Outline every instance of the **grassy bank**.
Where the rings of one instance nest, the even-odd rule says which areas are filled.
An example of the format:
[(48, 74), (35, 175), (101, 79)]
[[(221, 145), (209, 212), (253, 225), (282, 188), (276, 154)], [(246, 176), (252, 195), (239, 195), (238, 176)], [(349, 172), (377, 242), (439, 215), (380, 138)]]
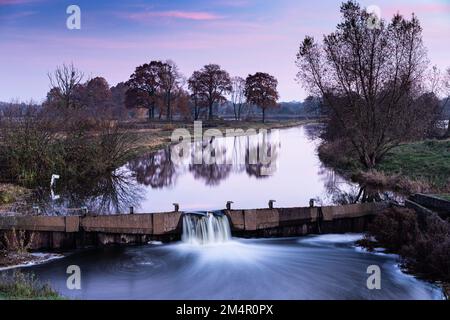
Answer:
[(390, 175), (403, 175), (415, 180), (420, 180), (428, 182), (434, 190), (444, 191), (450, 187), (450, 140), (440, 141), (430, 140), (426, 141), (402, 145), (392, 150), (386, 156), (384, 160), (380, 164), (378, 169)]
[[(171, 144), (171, 136), (174, 130), (178, 128), (183, 128), (188, 130), (193, 135), (194, 126), (194, 122), (174, 122), (170, 123), (166, 122), (154, 122), (147, 122), (124, 124), (122, 130), (133, 137), (134, 145), (134, 155), (158, 150)], [(258, 122), (240, 121), (226, 121), (218, 120), (216, 121), (204, 121), (202, 124), (203, 132), (209, 129), (218, 129), (224, 134), (227, 129), (241, 129), (245, 130), (252, 129), (258, 130), (263, 129), (279, 129), (293, 127), (313, 122), (312, 120), (291, 120)]]
[(36, 279), (34, 275), (24, 274), (16, 270), (14, 273), (10, 274), (3, 273), (0, 277), (0, 300), (61, 300), (63, 298), (47, 284), (43, 284)]
[(338, 143), (329, 143), (322, 145), (319, 149), (319, 155), (322, 161), (342, 174), (367, 185), (406, 193), (407, 194), (417, 192), (436, 193), (440, 194), (450, 192), (450, 140), (429, 140), (418, 142), (403, 144), (391, 150), (373, 171), (365, 171), (361, 165), (355, 160), (355, 156), (350, 152), (342, 152), (342, 150), (348, 150), (347, 146), (343, 146)]

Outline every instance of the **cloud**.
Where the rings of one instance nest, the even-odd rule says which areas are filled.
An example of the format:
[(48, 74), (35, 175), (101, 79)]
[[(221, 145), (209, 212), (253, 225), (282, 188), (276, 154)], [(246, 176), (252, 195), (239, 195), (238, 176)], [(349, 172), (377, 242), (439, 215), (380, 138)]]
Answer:
[(144, 21), (148, 20), (152, 18), (169, 18), (186, 20), (203, 21), (209, 21), (222, 19), (222, 17), (212, 13), (199, 11), (151, 11), (153, 12), (132, 13), (126, 15), (126, 18), (133, 20), (140, 21)]
[(5, 5), (16, 5), (32, 3), (39, 1), (40, 0), (0, 0), (0, 6)]
[(381, 7), (382, 10), (388, 14), (391, 15), (398, 13), (406, 15), (413, 13), (418, 15), (429, 14), (441, 14), (450, 13), (450, 4), (434, 3), (427, 3), (429, 4), (404, 5), (390, 6), (385, 8)]
[(0, 15), (0, 17), (4, 20), (16, 20), (21, 18), (25, 18), (36, 14), (39, 12), (33, 11), (25, 11), (21, 12), (17, 12), (5, 15)]
[(251, 2), (247, 0), (217, 0), (214, 4), (221, 6), (230, 7), (235, 7), (239, 8), (243, 7), (247, 7), (251, 5)]

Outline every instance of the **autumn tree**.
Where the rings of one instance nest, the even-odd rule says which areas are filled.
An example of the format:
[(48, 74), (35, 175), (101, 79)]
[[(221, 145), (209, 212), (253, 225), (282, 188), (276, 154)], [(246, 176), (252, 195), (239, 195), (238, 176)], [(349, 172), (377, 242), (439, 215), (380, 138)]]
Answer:
[(230, 93), (231, 98), (231, 102), (233, 106), (234, 116), (235, 114), (235, 120), (240, 120), (241, 118), (242, 110), (244, 106), (245, 102), (245, 81), (243, 78), (239, 77), (233, 77), (231, 80), (232, 85), (231, 94)]
[(113, 116), (119, 119), (124, 119), (127, 115), (125, 103), (126, 96), (126, 92), (127, 92), (129, 88), (128, 87), (124, 82), (120, 82), (115, 86), (111, 87), (111, 96), (113, 112)]
[(193, 83), (196, 90), (196, 96), (205, 102), (208, 108), (208, 114), (210, 121), (213, 117), (213, 107), (217, 104), (226, 101), (225, 95), (231, 92), (231, 80), (229, 74), (218, 65), (214, 64), (210, 64), (205, 66), (200, 70), (195, 72), (190, 79), (189, 84), (192, 92)]
[(148, 64), (145, 64), (137, 67), (126, 84), (129, 88), (126, 94), (126, 103), (127, 107), (144, 107), (148, 109), (148, 113), (149, 119), (153, 119), (155, 115), (156, 100), (158, 92), (161, 87), (160, 77), (163, 66), (163, 62), (159, 61), (152, 61)]
[(279, 97), (277, 89), (278, 82), (276, 78), (266, 73), (259, 72), (248, 76), (245, 83), (245, 96), (249, 104), (253, 104), (262, 109), (262, 118), (263, 124), (265, 121), (265, 113), (267, 108), (276, 106), (277, 101)]
[(297, 57), (298, 79), (311, 94), (322, 97), (331, 112), (329, 125), (332, 120), (339, 129), (340, 135), (348, 140), (361, 163), (367, 168), (373, 168), (383, 157), (386, 153), (402, 141), (423, 136), (430, 124), (425, 121), (422, 115), (429, 110), (416, 101), (422, 93), (422, 81), (427, 65), (426, 51), (422, 41), (422, 28), (415, 14), (408, 20), (397, 13), (388, 24), (385, 20), (379, 20), (375, 27), (373, 23), (374, 16), (351, 0), (341, 5), (342, 22), (338, 24), (335, 32), (325, 36), (322, 44), (318, 43), (311, 37), (307, 36), (301, 44)]
[(80, 84), (76, 87), (75, 92), (75, 98), (79, 107), (87, 110), (92, 115), (97, 116), (105, 116), (112, 110), (110, 110), (112, 103), (112, 96), (110, 88), (108, 82), (102, 77), (95, 77), (84, 84)]

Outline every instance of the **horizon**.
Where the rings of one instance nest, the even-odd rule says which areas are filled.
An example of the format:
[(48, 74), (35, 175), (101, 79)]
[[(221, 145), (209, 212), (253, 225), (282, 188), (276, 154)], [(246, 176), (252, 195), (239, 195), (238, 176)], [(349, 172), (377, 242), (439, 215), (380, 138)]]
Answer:
[[(275, 76), (279, 82), (280, 102), (301, 102), (308, 95), (295, 78), (297, 72), (295, 57), (300, 43), (307, 34), (321, 40), (322, 35), (332, 32), (340, 19), (339, 7), (342, 1), (311, 3), (304, 1), (285, 0), (269, 3), (258, 0), (221, 0), (211, 4), (207, 0), (189, 1), (144, 1), (96, 3), (83, 0), (76, 3), (81, 9), (81, 30), (70, 30), (66, 28), (66, 9), (71, 3), (65, 1), (57, 4), (55, 0), (0, 0), (0, 34), (2, 45), (0, 68), (5, 76), (0, 79), (0, 101), (8, 102), (14, 100), (43, 102), (50, 87), (47, 74), (63, 63), (72, 63), (88, 77), (104, 77), (111, 87), (127, 80), (137, 66), (152, 60), (173, 60), (186, 78), (207, 63), (217, 63), (233, 76), (245, 77), (249, 74), (257, 72), (267, 72)], [(400, 0), (394, 4), (385, 0), (375, 2), (359, 1), (362, 7), (376, 5), (380, 7), (382, 18), (388, 20), (397, 12), (408, 17), (414, 12), (418, 16), (423, 28), (423, 37), (430, 63), (444, 69), (450, 65), (447, 61), (450, 44), (447, 39), (450, 32), (450, 1)]]

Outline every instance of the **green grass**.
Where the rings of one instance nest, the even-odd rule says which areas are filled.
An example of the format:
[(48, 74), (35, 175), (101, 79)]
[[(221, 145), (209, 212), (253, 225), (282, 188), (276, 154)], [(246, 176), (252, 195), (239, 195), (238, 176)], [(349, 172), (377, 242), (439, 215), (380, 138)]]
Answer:
[(19, 198), (29, 193), (29, 190), (15, 185), (9, 184), (4, 184), (0, 183), (0, 205), (5, 204), (13, 203), (14, 202)]
[(450, 140), (441, 141), (433, 140), (400, 145), (390, 151), (379, 165), (377, 169), (388, 174), (397, 174), (406, 176), (413, 179), (418, 179), (428, 181), (435, 187), (439, 189), (445, 189), (449, 187), (448, 185), (450, 177)]
[(36, 280), (35, 275), (24, 274), (16, 270), (13, 274), (2, 274), (0, 277), (0, 300), (61, 300), (63, 298), (47, 284), (43, 284)]
[(450, 194), (440, 194), (436, 195), (436, 197), (449, 201), (450, 201)]

